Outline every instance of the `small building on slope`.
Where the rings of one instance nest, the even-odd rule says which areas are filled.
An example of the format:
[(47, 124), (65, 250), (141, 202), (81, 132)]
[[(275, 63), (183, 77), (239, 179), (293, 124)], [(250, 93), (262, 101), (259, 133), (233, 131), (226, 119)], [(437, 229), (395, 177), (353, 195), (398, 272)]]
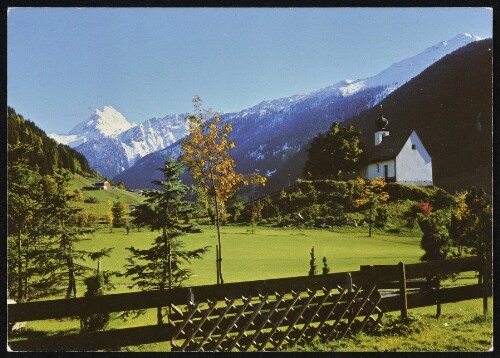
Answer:
[(98, 182), (94, 183), (94, 188), (99, 189), (109, 190), (112, 189), (112, 188), (109, 182), (107, 181), (103, 181), (105, 182)]
[(374, 122), (378, 128), (374, 134), (375, 146), (374, 150), (368, 158), (360, 174), (366, 179), (369, 180), (379, 177), (384, 177), (386, 181), (412, 185), (426, 186), (433, 185), (432, 172), (432, 159), (415, 131), (413, 130), (407, 132), (394, 134), (389, 135), (389, 131), (387, 130), (388, 120), (383, 117), (381, 109), (380, 117)]

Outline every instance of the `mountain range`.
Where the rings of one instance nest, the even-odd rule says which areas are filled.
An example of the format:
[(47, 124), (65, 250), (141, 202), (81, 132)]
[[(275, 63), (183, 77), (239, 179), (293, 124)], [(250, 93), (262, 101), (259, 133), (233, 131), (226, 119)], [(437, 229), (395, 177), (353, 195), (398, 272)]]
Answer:
[[(237, 145), (232, 153), (239, 171), (246, 173), (257, 171), (269, 177), (270, 189), (281, 186), (284, 181), (300, 177), (299, 163), (303, 163), (304, 150), (311, 139), (319, 133), (327, 130), (334, 121), (342, 122), (354, 118), (383, 100), (437, 61), (458, 49), (481, 39), (469, 34), (461, 34), (448, 41), (443, 41), (410, 58), (398, 62), (373, 77), (356, 80), (345, 80), (311, 93), (266, 101), (240, 112), (222, 114), (222, 120), (233, 124), (232, 137)], [(78, 125), (67, 135), (50, 135), (55, 139), (71, 146), (86, 156), (90, 164), (102, 175), (124, 181), (129, 188), (151, 187), (151, 181), (158, 178), (155, 169), (161, 166), (168, 155), (179, 153), (179, 141), (186, 133), (185, 114), (169, 115), (163, 118), (153, 118), (134, 126), (127, 121), (119, 112), (108, 106), (102, 111), (97, 110), (88, 120)]]

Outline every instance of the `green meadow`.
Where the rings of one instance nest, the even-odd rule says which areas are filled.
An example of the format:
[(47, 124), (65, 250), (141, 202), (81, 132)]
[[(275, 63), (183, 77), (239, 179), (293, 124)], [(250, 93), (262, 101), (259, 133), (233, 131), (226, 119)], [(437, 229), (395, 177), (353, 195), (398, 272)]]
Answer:
[[(314, 245), (318, 274), (321, 274), (322, 258), (326, 257), (331, 272), (338, 272), (359, 270), (359, 266), (365, 264), (418, 263), (423, 252), (420, 246), (420, 232), (403, 236), (375, 230), (372, 237), (368, 237), (366, 228), (340, 228), (336, 230), (258, 227), (252, 234), (251, 228), (246, 226), (223, 226), (222, 231), (223, 274), (225, 283), (307, 275), (309, 269), (310, 249)], [(450, 304), (444, 304), (442, 308), (443, 315), (438, 319), (434, 318), (437, 307), (433, 306), (410, 310), (411, 323), (403, 327), (398, 322), (398, 311), (384, 315), (383, 332), (372, 334), (361, 333), (343, 340), (324, 343), (315, 340), (311, 345), (287, 348), (293, 351), (487, 351), (492, 345), (492, 300), (489, 300), (489, 315), (482, 316), (482, 300), (477, 299)], [(158, 233), (143, 229), (131, 230), (128, 236), (123, 228), (115, 228), (111, 234), (107, 228), (100, 228), (78, 243), (78, 249), (95, 250), (107, 247), (113, 249), (110, 257), (101, 259), (101, 269), (122, 272), (128, 252), (127, 247), (147, 248)], [(182, 237), (186, 248), (210, 246), (210, 250), (202, 259), (193, 261), (190, 266), (193, 275), (184, 285), (189, 286), (216, 284), (215, 259), (216, 232), (214, 227), (202, 226), (202, 233), (191, 233)], [(12, 336), (12, 340), (62, 334), (75, 334), (79, 332), (79, 320), (67, 318), (62, 320), (52, 320), (28, 322), (25, 330)], [(148, 310), (146, 314), (124, 321), (114, 316), (107, 329), (113, 329), (156, 324), (155, 310)], [(122, 351), (170, 351), (169, 341), (138, 346), (122, 347)], [(131, 279), (124, 277), (113, 277), (115, 289), (109, 293), (130, 292)], [(478, 282), (472, 273), (460, 278), (468, 283)], [(81, 283), (78, 287), (78, 296), (82, 296), (85, 290)], [(87, 265), (96, 267), (97, 263), (86, 261)]]
[[(321, 273), (322, 258), (326, 257), (331, 272), (339, 272), (359, 270), (359, 266), (365, 264), (396, 264), (400, 261), (407, 263), (416, 263), (424, 252), (420, 247), (420, 236), (398, 236), (376, 231), (370, 238), (367, 234), (367, 229), (360, 228), (344, 229), (339, 232), (321, 229), (275, 228), (258, 226), (253, 234), (248, 226), (223, 226), (222, 231), (222, 264), (225, 283), (307, 275), (309, 270), (310, 250), (314, 245), (318, 273)], [(86, 239), (78, 243), (78, 248), (91, 251), (103, 248), (113, 248), (111, 256), (100, 261), (103, 270), (122, 271), (129, 252), (126, 247), (147, 248), (158, 233), (142, 228), (139, 233), (135, 228), (127, 236), (124, 228), (115, 228), (111, 234), (108, 229), (99, 229), (93, 234), (86, 235)], [(189, 286), (216, 284), (215, 263), (215, 246), (217, 242), (215, 227), (202, 226), (203, 233), (192, 233), (181, 237), (187, 249), (209, 246), (209, 250), (202, 259), (192, 261), (190, 266), (193, 276), (184, 285)], [(113, 279), (116, 285), (116, 292), (126, 292), (130, 280), (121, 277)]]

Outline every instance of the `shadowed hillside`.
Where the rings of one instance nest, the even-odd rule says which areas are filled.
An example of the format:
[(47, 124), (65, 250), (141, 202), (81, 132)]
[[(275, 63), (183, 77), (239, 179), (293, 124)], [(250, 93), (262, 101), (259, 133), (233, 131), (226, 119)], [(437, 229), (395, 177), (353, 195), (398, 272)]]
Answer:
[[(389, 121), (388, 130), (393, 133), (415, 129), (433, 159), (434, 184), (451, 191), (472, 186), (484, 186), (486, 191), (491, 192), (492, 135), (492, 40), (483, 40), (466, 46), (445, 57), (395, 91), (382, 101), (384, 115)], [(342, 125), (355, 125), (362, 133), (362, 140), (366, 146), (367, 157), (374, 148), (373, 134), (376, 129), (375, 121), (379, 114), (379, 105), (345, 121)], [(306, 156), (303, 150), (284, 165), (285, 169), (279, 172), (269, 183), (269, 188), (275, 189), (287, 181), (288, 173), (299, 175), (305, 163)]]

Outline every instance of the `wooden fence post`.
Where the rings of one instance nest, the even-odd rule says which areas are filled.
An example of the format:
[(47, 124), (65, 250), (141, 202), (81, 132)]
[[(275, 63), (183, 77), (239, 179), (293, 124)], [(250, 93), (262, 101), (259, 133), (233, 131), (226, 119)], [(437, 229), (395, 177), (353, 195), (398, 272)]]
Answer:
[(441, 279), (437, 278), (436, 289), (437, 298), (436, 313), (436, 318), (439, 318), (441, 315), (441, 304), (439, 300), (440, 281), (440, 280)]
[(195, 303), (194, 294), (192, 288), (188, 288), (187, 304), (190, 305), (194, 305)]
[(488, 276), (488, 264), (487, 260), (485, 256), (483, 256), (482, 259), (481, 272), (480, 277), (482, 277), (482, 281), (483, 287), (482, 285), (483, 297), (483, 314), (486, 315), (488, 311), (488, 287), (489, 283)]
[(401, 317), (406, 319), (408, 316), (407, 293), (406, 295), (406, 276), (405, 267), (404, 263), (400, 262), (399, 261), (398, 268), (399, 266), (400, 280), (400, 286), (401, 308)]
[(344, 288), (346, 288), (350, 294), (352, 291), (352, 277), (351, 273), (347, 273), (345, 276), (345, 279)]

